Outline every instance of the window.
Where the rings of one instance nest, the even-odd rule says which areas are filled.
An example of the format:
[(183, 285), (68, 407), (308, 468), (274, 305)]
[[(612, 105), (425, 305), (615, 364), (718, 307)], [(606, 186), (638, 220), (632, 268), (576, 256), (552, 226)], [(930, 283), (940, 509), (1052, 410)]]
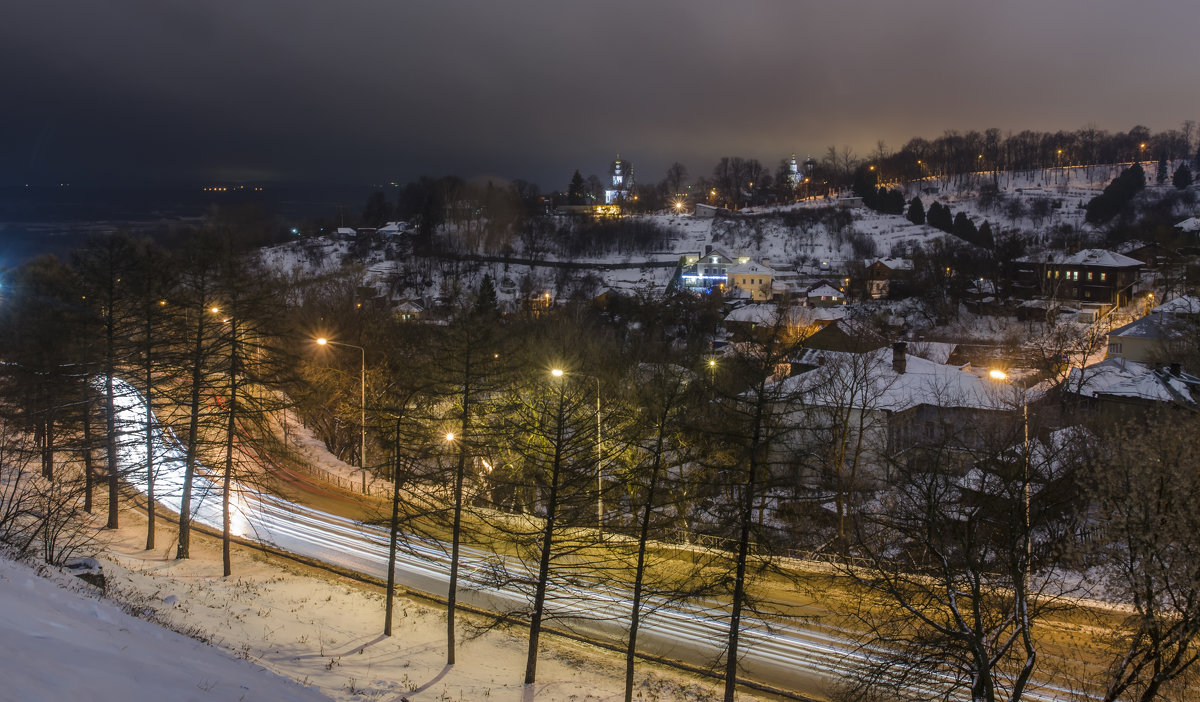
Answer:
[(1047, 269), (1046, 274), (1047, 279), (1050, 279), (1052, 276), (1052, 271), (1048, 270)]
[(1122, 345), (1119, 343), (1110, 343), (1108, 347), (1108, 355), (1116, 355), (1121, 354), (1122, 350)]
[(1094, 273), (1089, 271), (1088, 273), (1087, 271), (1087, 280), (1089, 281), (1093, 280)]
[(1104, 272), (1100, 273), (1100, 281), (1103, 282), (1106, 280), (1106, 273), (1102, 273)]

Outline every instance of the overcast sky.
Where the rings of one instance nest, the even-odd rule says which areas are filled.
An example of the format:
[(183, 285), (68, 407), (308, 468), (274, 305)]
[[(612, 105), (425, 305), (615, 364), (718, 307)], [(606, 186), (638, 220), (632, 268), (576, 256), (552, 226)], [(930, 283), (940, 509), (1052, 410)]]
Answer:
[(524, 178), (546, 189), (565, 188), (573, 169), (601, 175), (617, 152), (633, 163), (641, 181), (657, 181), (676, 159), (694, 176), (707, 175), (722, 155), (758, 158), (770, 168), (792, 153), (819, 156), (830, 144), (848, 145), (864, 156), (880, 138), (896, 149), (912, 136), (937, 137), (947, 129), (1072, 130), (1088, 124), (1118, 132), (1141, 123), (1158, 132), (1200, 117), (1200, 3), (1196, 0), (874, 0), (735, 0), (592, 0), (30, 0), (9, 6), (0, 25), (0, 184), (174, 180), (384, 182), (431, 174)]

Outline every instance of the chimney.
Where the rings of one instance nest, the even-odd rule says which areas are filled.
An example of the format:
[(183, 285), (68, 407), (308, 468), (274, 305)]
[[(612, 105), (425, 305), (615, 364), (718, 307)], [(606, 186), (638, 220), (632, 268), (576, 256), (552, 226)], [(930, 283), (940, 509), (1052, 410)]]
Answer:
[(1170, 365), (1170, 373), (1172, 376), (1179, 377), (1181, 376), (1181, 362), (1172, 362)]
[(899, 374), (905, 373), (906, 369), (906, 354), (907, 342), (900, 341), (893, 344), (892, 347), (893, 352), (892, 367), (895, 372)]
[(704, 251), (704, 255), (707, 256), (710, 254), (713, 248), (712, 245), (705, 245)]

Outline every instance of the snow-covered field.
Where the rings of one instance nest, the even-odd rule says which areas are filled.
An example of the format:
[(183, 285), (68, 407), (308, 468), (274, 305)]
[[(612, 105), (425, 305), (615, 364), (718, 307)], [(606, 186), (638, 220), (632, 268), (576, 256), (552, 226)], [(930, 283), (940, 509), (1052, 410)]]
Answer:
[[(393, 637), (382, 637), (384, 598), (379, 588), (262, 554), (254, 549), (234, 547), (233, 576), (222, 579), (218, 541), (194, 536), (192, 560), (175, 561), (171, 524), (159, 531), (156, 551), (144, 551), (145, 523), (139, 514), (125, 511), (121, 530), (99, 533), (106, 541), (100, 554), (111, 599), (200, 640), (190, 639), (124, 613), (115, 603), (100, 599), (95, 589), (59, 572), (42, 579), (26, 566), (0, 559), (0, 643), (4, 650), (1, 700), (377, 700), (398, 701), (549, 700), (614, 700), (623, 699), (623, 659), (615, 653), (554, 637), (543, 637), (537, 685), (522, 685), (527, 640), (523, 628), (481, 630), (484, 620), (461, 614), (457, 665), (445, 667), (445, 618), (437, 603), (400, 596), (396, 601)], [(635, 699), (670, 701), (714, 699), (720, 695), (715, 683), (640, 661)], [(763, 699), (743, 692), (740, 700)]]

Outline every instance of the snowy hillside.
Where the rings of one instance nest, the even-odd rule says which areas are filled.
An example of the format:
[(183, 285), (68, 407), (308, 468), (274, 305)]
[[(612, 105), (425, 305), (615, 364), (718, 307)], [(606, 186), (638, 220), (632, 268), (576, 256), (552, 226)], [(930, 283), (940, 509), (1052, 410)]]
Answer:
[[(407, 300), (431, 301), (453, 297), (455, 290), (475, 290), (485, 273), (495, 281), (500, 302), (513, 307), (534, 297), (559, 302), (573, 296), (593, 297), (607, 290), (635, 293), (661, 294), (672, 280), (673, 266), (681, 256), (702, 254), (709, 245), (730, 256), (745, 256), (809, 280), (837, 274), (876, 258), (910, 256), (940, 238), (965, 243), (927, 224), (914, 225), (903, 216), (882, 214), (863, 208), (844, 208), (836, 196), (776, 207), (747, 208), (734, 217), (707, 218), (676, 214), (640, 215), (633, 218), (665, 233), (666, 245), (650, 253), (567, 256), (555, 251), (555, 239), (541, 241), (541, 249), (528, 253), (520, 236), (512, 239), (505, 259), (449, 228), (438, 235), (453, 243), (454, 255), (428, 259), (412, 255), (409, 239), (390, 236), (369, 244), (348, 238), (314, 237), (265, 249), (261, 257), (266, 266), (302, 277), (324, 274), (360, 265), (362, 281), (394, 304)], [(1084, 205), (1104, 188), (1126, 165), (1055, 168), (1021, 172), (980, 173), (916, 181), (894, 186), (902, 190), (906, 201), (919, 196), (926, 210), (935, 202), (967, 216), (978, 227), (987, 221), (995, 235), (1017, 237), (1029, 251), (1071, 243), (1101, 245), (1103, 231), (1084, 222)], [(1154, 199), (1171, 190), (1170, 181), (1159, 187), (1150, 176), (1144, 198)], [(1200, 210), (1194, 205), (1180, 209), (1179, 217), (1195, 216)]]
[(272, 701), (316, 701), (328, 698), (221, 650), (128, 615), (113, 604), (95, 599), (90, 587), (70, 576), (56, 574), (49, 578), (40, 577), (27, 566), (0, 557), (0, 647), (4, 652), (4, 672), (0, 698), (7, 700), (93, 700), (100, 702), (123, 700), (172, 700), (206, 702), (219, 700)]

